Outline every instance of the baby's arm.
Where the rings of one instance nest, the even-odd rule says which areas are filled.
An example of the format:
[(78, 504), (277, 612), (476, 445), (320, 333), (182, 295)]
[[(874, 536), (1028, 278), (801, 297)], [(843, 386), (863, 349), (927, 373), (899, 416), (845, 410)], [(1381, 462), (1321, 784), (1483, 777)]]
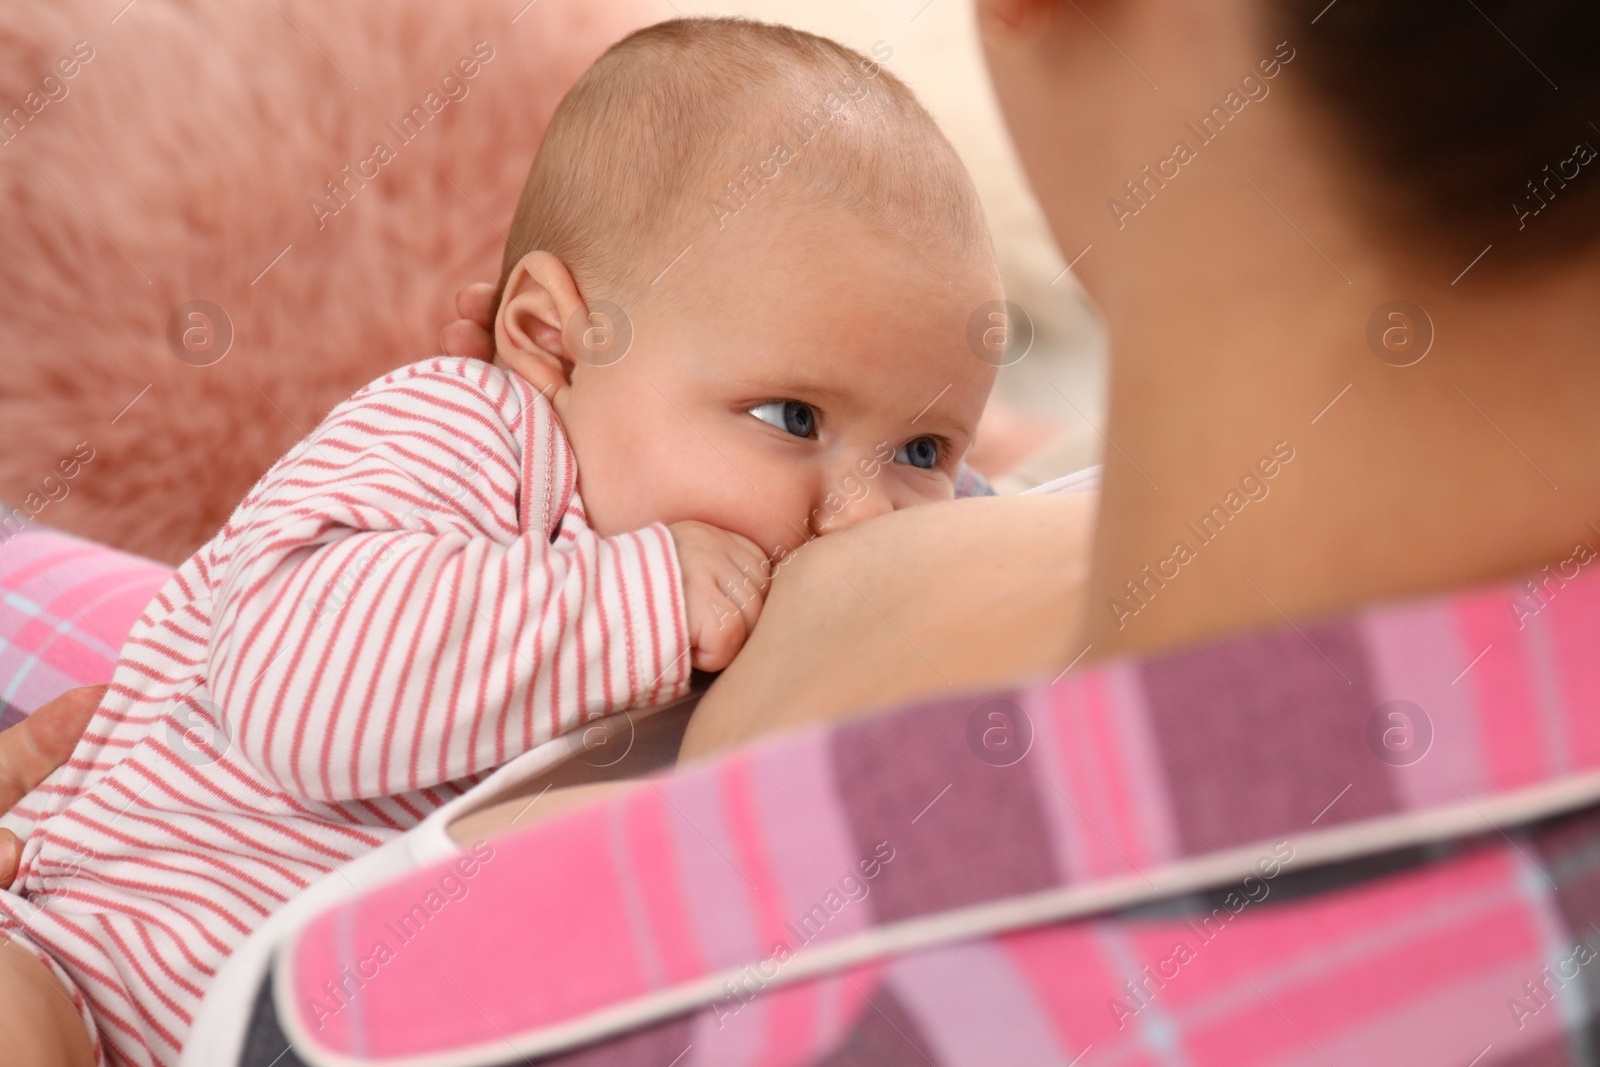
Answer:
[(570, 520), (553, 543), (546, 538), (545, 512), (564, 508), (575, 472), (549, 409), (529, 391), (517, 392), (487, 365), (440, 361), (399, 371), (338, 407), (312, 435), (278, 463), (240, 506), (207, 563), (217, 569), (208, 677), (231, 743), (286, 790), (322, 800), (398, 794), (481, 772), (609, 710), (673, 700), (687, 691), (690, 668), (681, 572), (670, 533), (660, 524), (607, 539)]

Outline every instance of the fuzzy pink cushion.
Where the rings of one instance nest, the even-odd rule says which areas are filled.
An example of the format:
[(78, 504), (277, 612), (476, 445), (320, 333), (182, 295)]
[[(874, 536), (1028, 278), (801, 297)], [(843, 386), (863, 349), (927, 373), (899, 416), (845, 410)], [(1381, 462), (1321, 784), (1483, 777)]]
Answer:
[[(476, 0), (327, 3), (323, 0), (137, 0), (119, 13), (123, 0), (34, 0), (8, 6), (0, 37), (0, 499), (49, 524), (164, 561), (179, 561), (210, 536), (257, 477), (332, 406), (385, 370), (432, 354), (458, 285), (495, 276), (507, 224), (539, 138), (560, 95), (607, 44), (664, 13), (646, 0), (583, 2)], [(231, 348), (211, 366), (224, 325), (185, 318), (168, 333), (176, 308), (200, 299), (219, 306), (232, 326)]]

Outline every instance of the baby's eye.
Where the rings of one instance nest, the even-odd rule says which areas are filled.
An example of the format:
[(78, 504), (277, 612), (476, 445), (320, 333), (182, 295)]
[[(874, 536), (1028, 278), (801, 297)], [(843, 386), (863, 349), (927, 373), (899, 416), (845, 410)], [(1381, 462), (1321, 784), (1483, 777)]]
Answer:
[(749, 414), (796, 437), (809, 438), (815, 434), (817, 421), (816, 412), (810, 405), (795, 401), (775, 401), (758, 405), (748, 410)]
[(940, 453), (940, 443), (938, 439), (930, 436), (922, 436), (913, 439), (901, 447), (894, 457), (896, 462), (906, 463), (921, 469), (931, 469), (936, 466)]

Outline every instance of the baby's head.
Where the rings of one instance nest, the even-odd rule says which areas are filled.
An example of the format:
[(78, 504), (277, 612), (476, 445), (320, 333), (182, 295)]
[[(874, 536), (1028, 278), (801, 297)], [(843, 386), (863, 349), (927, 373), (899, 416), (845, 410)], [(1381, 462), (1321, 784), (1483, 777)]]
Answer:
[(972, 184), (954, 151), (904, 84), (875, 63), (833, 42), (788, 28), (737, 20), (691, 18), (652, 26), (615, 45), (583, 76), (557, 109), (528, 178), (509, 237), (495, 327), (497, 362), (523, 376), (552, 401), (574, 448), (589, 521), (602, 536), (694, 518), (745, 536), (772, 555), (880, 512), (951, 497), (959, 461), (971, 443), (996, 370), (969, 345), (969, 321), (980, 306), (1001, 298), (995, 259)]

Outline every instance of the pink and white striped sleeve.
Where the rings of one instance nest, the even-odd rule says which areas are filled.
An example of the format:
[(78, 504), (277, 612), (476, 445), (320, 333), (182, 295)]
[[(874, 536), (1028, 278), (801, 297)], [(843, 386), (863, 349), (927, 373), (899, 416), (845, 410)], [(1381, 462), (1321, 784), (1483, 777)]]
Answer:
[(215, 592), (208, 679), (232, 745), (283, 788), (313, 799), (336, 800), (404, 793), (489, 770), (535, 745), (612, 710), (674, 700), (687, 692), (690, 672), (681, 576), (672, 537), (661, 523), (617, 537), (598, 537), (571, 505), (577, 474), (564, 434), (546, 402), (506, 372), (478, 362), (440, 359), (395, 372), (344, 403), (268, 473), (236, 511), (208, 559)]

